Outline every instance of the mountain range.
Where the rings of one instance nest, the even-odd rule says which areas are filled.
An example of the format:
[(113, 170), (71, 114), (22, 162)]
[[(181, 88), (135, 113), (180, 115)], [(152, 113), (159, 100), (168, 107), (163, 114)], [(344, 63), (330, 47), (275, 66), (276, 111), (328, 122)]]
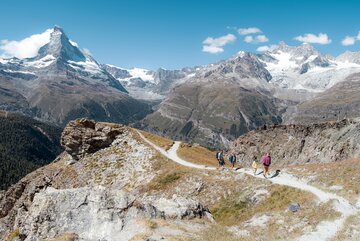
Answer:
[(358, 116), (360, 101), (357, 94), (360, 66), (360, 52), (346, 52), (336, 57), (320, 53), (310, 43), (297, 46), (289, 46), (282, 42), (265, 52), (258, 54), (240, 51), (230, 58), (216, 63), (173, 70), (164, 69), (150, 70), (139, 68), (126, 69), (109, 64), (100, 64), (91, 56), (80, 49), (78, 45), (69, 39), (60, 27), (54, 27), (48, 43), (39, 49), (37, 56), (25, 59), (0, 59), (0, 106), (3, 110), (20, 112), (29, 116), (64, 126), (70, 120), (79, 117), (88, 117), (96, 120), (135, 124), (136, 126), (164, 136), (201, 144), (213, 148), (226, 147), (230, 141), (247, 132), (265, 124), (320, 122)]
[[(175, 87), (155, 112), (150, 114), (142, 121), (143, 127), (153, 132), (163, 135), (184, 140), (188, 142), (197, 142), (209, 147), (216, 147), (227, 146), (228, 141), (264, 124), (320, 122), (327, 120), (336, 120), (348, 117), (358, 117), (359, 103), (356, 93), (358, 89), (358, 74), (360, 66), (357, 62), (359, 54), (347, 52), (335, 58), (331, 56), (322, 54), (310, 45), (306, 44), (294, 47), (280, 43), (278, 46), (267, 52), (259, 54), (240, 52), (231, 58), (217, 63), (201, 67), (193, 77)], [(343, 100), (339, 103), (339, 98)]]

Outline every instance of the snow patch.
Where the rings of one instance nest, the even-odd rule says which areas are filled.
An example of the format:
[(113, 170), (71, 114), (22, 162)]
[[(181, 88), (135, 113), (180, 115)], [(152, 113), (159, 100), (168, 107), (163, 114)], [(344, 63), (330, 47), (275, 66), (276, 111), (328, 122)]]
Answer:
[(77, 62), (69, 60), (68, 62), (70, 66), (76, 70), (80, 70), (88, 72), (93, 74), (97, 74), (102, 73), (102, 70), (98, 64), (93, 61), (87, 59), (85, 62), (81, 61)]
[(42, 68), (46, 67), (52, 64), (56, 59), (53, 55), (47, 55), (42, 58), (38, 60), (25, 62), (24, 61), (24, 65), (28, 67), (41, 68)]

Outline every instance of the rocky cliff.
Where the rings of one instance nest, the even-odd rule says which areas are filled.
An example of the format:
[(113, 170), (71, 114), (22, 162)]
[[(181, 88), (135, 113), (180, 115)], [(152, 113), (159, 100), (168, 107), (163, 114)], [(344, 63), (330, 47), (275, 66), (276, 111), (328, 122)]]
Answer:
[(360, 156), (360, 119), (351, 120), (345, 119), (344, 120), (335, 122), (325, 122), (317, 124), (301, 125), (280, 125), (264, 126), (256, 130), (254, 130), (238, 138), (234, 143), (230, 151), (239, 154), (242, 158), (244, 162), (248, 165), (254, 160), (258, 160), (267, 152), (271, 153), (274, 163), (281, 166), (308, 163), (313, 163), (339, 161), (348, 159)]

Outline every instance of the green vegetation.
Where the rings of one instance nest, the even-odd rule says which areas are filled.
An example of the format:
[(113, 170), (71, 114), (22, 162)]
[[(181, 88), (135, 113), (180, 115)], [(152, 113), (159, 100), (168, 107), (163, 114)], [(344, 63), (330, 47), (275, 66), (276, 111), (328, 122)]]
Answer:
[(61, 153), (62, 149), (60, 145), (60, 141), (61, 129), (35, 120), (21, 115), (10, 113), (0, 112), (0, 190), (8, 188), (12, 184), (16, 183), (20, 179), (29, 173), (40, 167), (49, 163), (55, 159), (57, 155)]

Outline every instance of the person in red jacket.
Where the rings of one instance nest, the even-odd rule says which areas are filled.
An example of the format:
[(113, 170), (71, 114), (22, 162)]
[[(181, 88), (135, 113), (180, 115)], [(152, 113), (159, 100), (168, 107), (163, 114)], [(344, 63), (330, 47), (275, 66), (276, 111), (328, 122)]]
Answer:
[(264, 173), (263, 173), (265, 178), (267, 178), (267, 173), (268, 175), (269, 168), (271, 164), (271, 158), (270, 153), (266, 153), (262, 158), (262, 162), (264, 169)]

